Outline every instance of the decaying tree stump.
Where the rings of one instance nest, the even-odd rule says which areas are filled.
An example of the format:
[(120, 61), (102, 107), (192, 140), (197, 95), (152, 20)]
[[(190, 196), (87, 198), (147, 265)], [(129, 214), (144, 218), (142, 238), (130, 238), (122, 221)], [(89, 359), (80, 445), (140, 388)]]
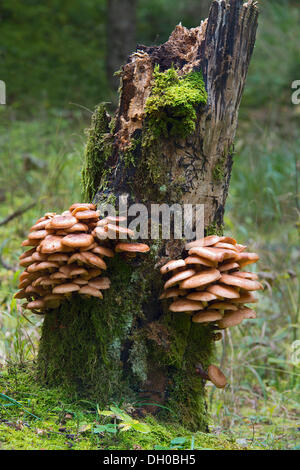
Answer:
[[(93, 117), (87, 145), (83, 173), (85, 200), (116, 204), (119, 196), (128, 196), (128, 204), (140, 202), (150, 207), (151, 203), (205, 204), (205, 227), (207, 235), (222, 231), (224, 210), (229, 185), (233, 154), (233, 146), (241, 97), (255, 40), (258, 13), (256, 3), (251, 0), (244, 3), (240, 0), (213, 0), (208, 18), (197, 27), (189, 30), (179, 24), (164, 45), (152, 47), (139, 46), (122, 69), (120, 104), (115, 118), (110, 118), (102, 105), (97, 108)], [(204, 368), (212, 362), (213, 346), (211, 327), (192, 323), (189, 315), (165, 311), (158, 299), (163, 284), (158, 267), (167, 260), (181, 255), (183, 240), (149, 240), (151, 252), (129, 261), (116, 257), (109, 265), (108, 274), (112, 282), (111, 290), (105, 291), (104, 301), (76, 299), (45, 317), (38, 359), (40, 377), (48, 384), (62, 384), (102, 404), (122, 398), (127, 402), (154, 404), (146, 409), (169, 418), (174, 415), (192, 429), (206, 430), (207, 426), (204, 383), (196, 372), (196, 365), (200, 363)]]

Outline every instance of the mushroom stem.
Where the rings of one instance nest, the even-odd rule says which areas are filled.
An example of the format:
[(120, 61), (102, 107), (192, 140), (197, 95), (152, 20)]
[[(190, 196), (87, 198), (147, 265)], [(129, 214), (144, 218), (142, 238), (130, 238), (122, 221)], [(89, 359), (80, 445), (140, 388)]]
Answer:
[(196, 373), (200, 375), (204, 381), (209, 380), (208, 374), (206, 373), (201, 364), (197, 364), (196, 367)]

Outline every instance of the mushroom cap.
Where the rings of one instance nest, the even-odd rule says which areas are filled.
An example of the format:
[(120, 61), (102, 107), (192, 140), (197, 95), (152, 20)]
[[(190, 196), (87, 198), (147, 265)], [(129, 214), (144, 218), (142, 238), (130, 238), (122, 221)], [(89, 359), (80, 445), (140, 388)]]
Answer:
[(210, 381), (218, 388), (223, 388), (226, 386), (227, 382), (227, 380), (225, 376), (221, 370), (216, 366), (214, 365), (210, 365), (207, 370), (207, 374), (209, 378)]
[(233, 287), (221, 284), (215, 284), (207, 287), (207, 291), (210, 292), (218, 297), (221, 297), (233, 299), (237, 298), (240, 296), (239, 292), (235, 289)]
[[(184, 289), (174, 288), (169, 288), (171, 289), (164, 290), (162, 294), (161, 294), (159, 298), (160, 300), (165, 299), (177, 297), (185, 295), (186, 291)], [(197, 300), (199, 299), (195, 299), (193, 300)]]
[(259, 259), (259, 255), (255, 253), (245, 252), (239, 252), (238, 254), (238, 258), (236, 259), (241, 267), (243, 267), (249, 264), (251, 264), (257, 262)]
[(90, 207), (89, 206), (88, 208), (89, 204), (88, 205), (84, 203), (82, 204), (77, 204), (76, 207), (73, 208), (72, 211), (70, 211), (73, 216), (77, 216), (75, 215), (79, 212), (88, 211), (94, 211), (96, 210)]
[(202, 323), (215, 322), (221, 319), (222, 318), (222, 314), (219, 311), (215, 310), (205, 310), (204, 312), (200, 312), (194, 315), (192, 319), (193, 322), (198, 323)]
[(148, 252), (150, 251), (150, 247), (148, 245), (140, 243), (118, 243), (115, 248), (115, 251), (118, 252), (139, 252), (143, 253)]
[(46, 226), (46, 228), (55, 229), (66, 229), (71, 227), (75, 224), (77, 223), (77, 219), (70, 214), (71, 215), (60, 215), (54, 216)]
[(89, 264), (90, 265), (98, 267), (104, 270), (108, 269), (107, 268), (106, 264), (102, 258), (90, 252), (86, 251), (87, 252), (82, 252), (81, 254), (84, 260), (84, 262)]
[(91, 203), (74, 203), (69, 207), (69, 211), (71, 212), (77, 207), (83, 207), (83, 205), (86, 209), (86, 210), (90, 209), (91, 210), (95, 210), (97, 206)]
[(88, 272), (85, 268), (78, 266), (76, 266), (72, 267), (71, 265), (70, 277), (74, 277), (79, 276)]
[(174, 275), (165, 283), (164, 288), (165, 289), (166, 289), (194, 275), (197, 272), (193, 269), (187, 269), (184, 271), (182, 271)]
[(27, 298), (28, 297), (28, 293), (26, 293), (25, 289), (22, 289), (20, 290), (16, 293), (14, 294), (14, 298), (19, 299)]
[(221, 277), (220, 272), (216, 269), (211, 269), (205, 270), (192, 276), (187, 279), (182, 281), (180, 284), (180, 288), (189, 289), (201, 286), (208, 284), (217, 280)]
[[(100, 215), (100, 213), (101, 212), (89, 209), (87, 210), (80, 211), (76, 213), (76, 219), (83, 220), (88, 220), (86, 221), (93, 219), (98, 219)], [(77, 223), (77, 220), (76, 221)]]
[(225, 329), (231, 327), (236, 326), (241, 323), (244, 319), (245, 318), (243, 313), (239, 310), (235, 311), (231, 311), (227, 313), (226, 312), (224, 316), (218, 323), (218, 327), (221, 329)]
[(216, 248), (227, 249), (232, 250), (237, 252), (239, 251), (237, 247), (234, 245), (229, 243), (221, 242), (221, 241), (214, 244), (215, 249)]
[(111, 283), (109, 278), (105, 277), (100, 277), (98, 278), (94, 278), (88, 281), (88, 285), (96, 289), (100, 289), (102, 290), (109, 289)]
[(223, 301), (219, 302), (216, 302), (210, 305), (211, 307), (212, 308), (218, 310), (230, 310), (235, 311), (233, 310), (238, 310), (238, 307), (234, 304), (229, 302)]
[(194, 254), (214, 262), (222, 262), (224, 258), (224, 254), (225, 250), (222, 250), (210, 247), (194, 247), (189, 250), (189, 255)]
[(45, 307), (45, 304), (43, 300), (42, 299), (38, 299), (33, 301), (32, 301), (27, 304), (26, 308), (30, 310), (37, 309), (41, 309)]
[(48, 225), (49, 220), (47, 219), (44, 220), (39, 222), (35, 224), (31, 227), (29, 231), (31, 232), (34, 231), (43, 230), (45, 227), (47, 223)]
[(28, 237), (29, 240), (37, 240), (45, 238), (48, 234), (49, 236), (49, 231), (45, 230), (39, 230), (35, 231), (29, 232)]
[(54, 287), (52, 291), (53, 294), (65, 294), (76, 291), (79, 291), (80, 287), (76, 284), (72, 283), (67, 283), (65, 284), (61, 284)]
[(68, 258), (67, 264), (71, 264), (75, 262), (79, 263), (77, 264), (81, 264), (85, 263), (85, 259), (82, 252), (78, 253), (77, 252), (73, 254), (72, 254), (69, 259)]
[(97, 245), (96, 247), (92, 249), (92, 252), (96, 254), (98, 254), (103, 256), (112, 257), (110, 258), (114, 257), (114, 252), (110, 248), (102, 246)]
[(220, 272), (229, 271), (234, 269), (238, 269), (240, 267), (238, 263), (230, 261), (231, 262), (225, 262), (219, 265), (218, 264), (218, 269)]
[(79, 223), (76, 223), (72, 226), (66, 229), (65, 230), (66, 233), (83, 232), (87, 232), (88, 230), (88, 226), (86, 224), (78, 222)]
[(93, 233), (99, 240), (104, 240), (108, 238), (108, 232), (102, 227), (96, 227)]
[[(203, 265), (209, 267), (215, 267), (216, 263), (212, 261), (199, 256), (195, 256), (197, 255), (193, 256), (189, 256), (184, 260), (186, 265), (193, 264), (198, 264)], [(239, 265), (238, 266), (239, 268)]]
[(62, 251), (63, 247), (62, 241), (62, 237), (51, 235), (49, 236), (48, 236), (42, 241), (40, 245), (40, 249), (41, 253), (52, 253)]
[(220, 281), (225, 284), (235, 286), (251, 291), (256, 290), (263, 289), (263, 287), (259, 282), (239, 277), (229, 274), (222, 274), (221, 277)]
[(54, 262), (53, 262), (43, 261), (45, 262), (40, 262), (34, 263), (29, 266), (28, 265), (27, 271), (30, 273), (32, 273), (59, 267), (58, 263)]
[(196, 292), (191, 292), (191, 293), (187, 295), (187, 299), (200, 301), (204, 302), (208, 302), (217, 299), (217, 296), (209, 292), (203, 291), (200, 291)]
[(31, 248), (20, 255), (19, 260), (20, 260), (33, 255), (34, 252), (35, 254), (35, 248)]
[(165, 265), (160, 268), (160, 270), (161, 274), (165, 274), (173, 270), (181, 267), (185, 267), (186, 264), (184, 260), (180, 259), (181, 260), (172, 260), (168, 261)]
[(97, 297), (101, 299), (103, 298), (101, 291), (95, 288), (90, 286), (91, 285), (86, 285), (82, 287), (81, 287), (79, 291), (79, 294), (87, 295)]
[(256, 312), (253, 310), (247, 307), (243, 307), (245, 308), (241, 308), (240, 311), (244, 316), (245, 319), (255, 319), (256, 317)]
[(187, 299), (181, 299), (175, 301), (169, 306), (169, 310), (173, 312), (182, 312), (195, 311), (202, 310), (203, 306), (201, 302), (199, 302)]
[(185, 245), (185, 249), (188, 250), (195, 247), (202, 247), (209, 246), (213, 245), (219, 241), (222, 238), (216, 235), (209, 235), (211, 236), (204, 237), (188, 243)]
[(68, 261), (69, 257), (68, 255), (61, 253), (55, 253), (48, 256), (48, 261), (51, 261), (60, 263), (64, 263)]
[(245, 279), (254, 280), (258, 280), (258, 275), (256, 273), (250, 272), (236, 271), (232, 274), (235, 276), (240, 277)]
[(94, 242), (94, 239), (92, 235), (85, 233), (75, 233), (65, 236), (62, 240), (62, 244), (66, 246), (68, 246), (74, 248), (88, 247), (90, 245)]
[(243, 303), (241, 304), (250, 303), (254, 303), (258, 301), (258, 299), (249, 291), (245, 292), (247, 293), (241, 293), (239, 298), (233, 299), (232, 298), (232, 303)]
[[(105, 226), (105, 231), (107, 231), (109, 236), (109, 238), (114, 238), (117, 236), (121, 238), (125, 238), (129, 235), (130, 237), (134, 237), (135, 235), (134, 231), (130, 229), (125, 227), (112, 224), (111, 225), (110, 223)], [(100, 228), (102, 227), (97, 227), (97, 231)]]

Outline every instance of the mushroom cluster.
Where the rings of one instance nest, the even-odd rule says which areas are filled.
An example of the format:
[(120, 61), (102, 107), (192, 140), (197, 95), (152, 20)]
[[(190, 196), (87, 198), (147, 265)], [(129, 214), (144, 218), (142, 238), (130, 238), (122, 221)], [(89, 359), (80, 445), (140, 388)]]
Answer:
[(257, 261), (260, 257), (255, 253), (250, 253), (245, 251), (247, 247), (239, 244), (231, 237), (212, 235), (188, 243), (185, 247), (189, 254), (185, 259), (171, 260), (159, 269), (163, 275), (169, 275), (169, 279), (165, 283), (160, 299), (174, 299), (168, 308), (173, 312), (184, 312), (192, 314), (192, 321), (196, 323), (215, 323), (220, 330), (239, 324), (246, 318), (255, 318), (255, 311), (249, 308), (244, 304), (253, 303), (257, 301), (252, 292), (263, 288), (262, 284), (257, 281), (258, 277), (255, 273), (242, 271), (243, 267)]
[[(254, 273), (241, 270), (246, 266), (257, 261), (260, 257), (255, 253), (246, 252), (247, 247), (237, 243), (235, 239), (225, 236), (211, 235), (186, 244), (185, 249), (188, 253), (185, 259), (172, 260), (166, 263), (160, 270), (162, 275), (168, 275), (160, 299), (172, 299), (168, 309), (173, 312), (184, 312), (192, 315), (192, 322), (206, 324), (212, 323), (214, 330), (222, 330), (239, 324), (245, 319), (257, 318), (255, 311), (246, 305), (255, 303), (258, 299), (253, 295), (253, 291), (263, 289), (262, 283), (258, 282), (258, 276)], [(222, 338), (221, 331), (214, 331), (214, 341)]]
[[(103, 298), (102, 290), (109, 289), (110, 285), (110, 279), (102, 275), (107, 268), (104, 257), (112, 258), (116, 252), (132, 257), (139, 252), (145, 253), (151, 249), (147, 245), (140, 243), (130, 243), (126, 238), (135, 234), (129, 229), (120, 225), (121, 217), (107, 217), (102, 219), (94, 204), (86, 203), (72, 204), (69, 209), (61, 214), (47, 213), (36, 222), (30, 229), (27, 239), (23, 241), (22, 246), (27, 247), (32, 247), (20, 256), (20, 265), (26, 269), (20, 276), (19, 290), (14, 297), (18, 299), (27, 299), (23, 307), (39, 314), (52, 308), (56, 308), (74, 292), (84, 296)], [(120, 234), (122, 234), (124, 240), (120, 241)]]

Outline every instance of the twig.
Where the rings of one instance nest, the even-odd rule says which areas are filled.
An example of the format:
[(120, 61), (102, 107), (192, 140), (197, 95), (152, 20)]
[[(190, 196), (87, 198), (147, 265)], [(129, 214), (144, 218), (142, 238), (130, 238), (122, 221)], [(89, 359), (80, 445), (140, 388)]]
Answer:
[(17, 217), (21, 215), (30, 209), (35, 206), (36, 203), (34, 202), (24, 208), (21, 208), (17, 210), (11, 214), (1, 221), (0, 222), (0, 226), (5, 225), (12, 220)]

